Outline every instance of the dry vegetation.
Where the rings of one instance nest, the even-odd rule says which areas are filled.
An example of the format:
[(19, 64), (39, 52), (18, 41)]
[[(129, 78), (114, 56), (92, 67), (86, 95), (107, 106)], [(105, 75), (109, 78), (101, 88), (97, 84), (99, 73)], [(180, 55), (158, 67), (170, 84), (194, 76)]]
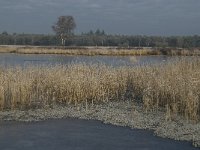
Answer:
[(60, 66), (48, 67), (42, 66), (38, 67), (30, 66), (26, 68), (17, 67), (15, 68), (6, 68), (0, 67), (0, 110), (14, 110), (18, 109), (22, 110), (38, 108), (47, 108), (59, 105), (73, 104), (77, 105), (81, 103), (87, 108), (88, 105), (94, 105), (97, 103), (106, 103), (113, 100), (116, 101), (122, 101), (126, 99), (131, 99), (143, 105), (144, 111), (156, 111), (159, 109), (166, 110), (166, 120), (170, 120), (176, 117), (176, 115), (180, 115), (189, 120), (198, 121), (200, 116), (200, 60), (194, 57), (192, 60), (179, 60), (170, 64), (160, 66), (158, 65), (154, 66), (138, 67), (131, 68), (127, 67), (114, 68), (101, 65), (93, 65), (77, 64), (66, 66)]
[(54, 54), (73, 55), (86, 55), (90, 56), (97, 55), (109, 55), (116, 56), (114, 55), (122, 56), (126, 56), (145, 55), (168, 55), (172, 56), (176, 55), (187, 56), (195, 55), (196, 56), (200, 56), (200, 50), (198, 49), (190, 49), (192, 50), (186, 49), (166, 48), (127, 48), (107, 47), (60, 47), (46, 46), (41, 47), (33, 46), (0, 46), (0, 53), (9, 53), (28, 54)]
[(29, 47), (3, 46), (4, 47), (0, 47), (0, 53), (9, 53), (28, 54), (55, 54), (74, 55), (86, 55), (90, 56), (97, 55), (111, 55), (113, 56), (118, 55), (122, 56), (127, 55), (158, 55), (159, 53), (159, 52), (154, 50), (148, 49), (142, 49), (138, 50), (134, 49), (130, 50), (131, 49), (121, 49), (105, 47), (66, 47)]

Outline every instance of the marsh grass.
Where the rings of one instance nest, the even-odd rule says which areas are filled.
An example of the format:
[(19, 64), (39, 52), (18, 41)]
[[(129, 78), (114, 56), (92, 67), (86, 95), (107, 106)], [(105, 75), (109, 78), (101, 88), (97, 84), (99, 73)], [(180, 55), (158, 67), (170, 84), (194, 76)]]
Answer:
[(178, 114), (189, 120), (198, 121), (200, 116), (200, 60), (194, 56), (194, 59), (189, 60), (183, 59), (163, 65), (145, 66), (131, 68), (129, 67), (122, 67), (116, 68), (100, 65), (72, 64), (68, 66), (59, 65), (50, 67), (40, 66), (29, 66), (25, 68), (20, 67), (8, 68), (0, 67), (0, 110), (11, 110), (18, 109), (23, 110), (39, 108), (53, 107), (57, 105), (65, 105), (72, 104), (76, 105), (81, 103), (86, 107), (89, 105), (94, 105), (97, 103), (106, 103), (110, 101), (122, 101), (126, 99), (131, 99), (136, 101), (134, 102), (142, 103), (144, 111), (156, 111), (161, 109), (166, 111), (166, 120), (174, 119)]
[(86, 55), (90, 56), (99, 55), (111, 55), (113, 56), (118, 55), (122, 56), (127, 55), (153, 55), (158, 53), (157, 51), (149, 49), (138, 49), (140, 50), (132, 49), (124, 49), (108, 48), (88, 47), (65, 47), (67, 48), (63, 47), (51, 47), (16, 47), (12, 46), (8, 47), (4, 46), (5, 47), (0, 47), (0, 53), (9, 53), (28, 54), (55, 54), (74, 55)]
[(28, 54), (53, 54), (72, 55), (89, 55), (87, 56), (102, 55), (121, 56), (128, 56), (147, 55), (162, 55), (177, 56), (175, 55), (184, 56), (192, 56), (192, 55), (196, 56), (200, 56), (200, 50), (198, 49), (190, 49), (192, 50), (186, 49), (166, 48), (147, 48), (143, 47), (139, 48), (127, 48), (107, 47), (54, 47), (46, 46), (41, 47), (35, 46), (0, 46), (0, 53), (9, 53)]

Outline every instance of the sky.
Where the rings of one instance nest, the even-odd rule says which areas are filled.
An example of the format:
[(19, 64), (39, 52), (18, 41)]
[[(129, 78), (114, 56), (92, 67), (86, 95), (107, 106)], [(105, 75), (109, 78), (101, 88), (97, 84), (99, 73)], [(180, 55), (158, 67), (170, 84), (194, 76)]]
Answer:
[(77, 34), (91, 30), (101, 29), (110, 34), (140, 35), (162, 35), (166, 36), (175, 35), (200, 35), (200, 0), (0, 0), (0, 32), (6, 31), (10, 33), (32, 33), (53, 34), (51, 26), (56, 22), (59, 16), (68, 15), (74, 16), (77, 26), (75, 30)]

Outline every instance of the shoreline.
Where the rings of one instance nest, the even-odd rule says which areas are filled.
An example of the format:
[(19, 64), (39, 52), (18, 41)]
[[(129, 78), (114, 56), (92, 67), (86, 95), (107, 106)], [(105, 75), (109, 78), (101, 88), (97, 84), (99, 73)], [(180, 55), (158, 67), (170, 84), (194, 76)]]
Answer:
[(26, 54), (51, 54), (72, 55), (80, 55), (93, 56), (97, 55), (110, 56), (139, 56), (157, 55), (178, 56), (200, 56), (200, 49), (198, 48), (187, 49), (179, 48), (162, 48), (142, 47), (97, 47), (93, 46), (89, 47), (81, 46), (68, 46), (64, 47), (60, 46), (31, 46), (5, 45), (0, 45), (0, 53), (5, 53)]
[(200, 147), (200, 122), (194, 123), (187, 121), (181, 117), (177, 116), (170, 121), (166, 119), (166, 114), (163, 110), (155, 111), (144, 112), (142, 105), (133, 103), (133, 101), (128, 100), (124, 101), (115, 101), (111, 102), (85, 106), (85, 104), (78, 104), (77, 106), (73, 105), (64, 106), (54, 106), (54, 108), (39, 109), (33, 110), (22, 111), (18, 110), (8, 111), (0, 111), (0, 121), (20, 121), (25, 122), (42, 121), (52, 119), (60, 119), (73, 118), (91, 120), (97, 120), (101, 121), (106, 124), (112, 124), (112, 125), (128, 127), (132, 128), (149, 130), (153, 130), (154, 134), (157, 136), (183, 141), (188, 141), (192, 142), (193, 146)]

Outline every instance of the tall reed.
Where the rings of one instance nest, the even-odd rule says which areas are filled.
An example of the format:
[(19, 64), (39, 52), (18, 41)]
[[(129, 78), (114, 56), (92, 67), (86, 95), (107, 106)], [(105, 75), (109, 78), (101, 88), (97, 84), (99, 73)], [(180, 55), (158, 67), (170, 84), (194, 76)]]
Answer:
[(200, 116), (200, 60), (194, 58), (191, 60), (178, 60), (174, 62), (163, 65), (145, 66), (130, 68), (132, 67), (123, 67), (115, 68), (102, 65), (73, 64), (68, 66), (59, 65), (50, 67), (40, 66), (30, 66), (26, 68), (19, 67), (9, 68), (0, 67), (0, 110), (11, 109), (29, 109), (51, 107), (58, 105), (77, 104), (79, 103), (96, 105), (94, 104), (102, 102), (106, 103), (113, 100), (133, 99), (138, 102), (141, 102), (145, 111), (156, 111), (161, 108), (166, 110), (166, 114), (168, 114), (167, 119), (173, 119), (177, 114), (181, 115), (187, 119), (198, 120)]
[(194, 57), (194, 60), (188, 60), (182, 59), (165, 65), (146, 67), (141, 67), (136, 69), (132, 71), (131, 81), (134, 88), (134, 92), (138, 98), (140, 96), (145, 110), (158, 110), (161, 106), (162, 108), (166, 107), (167, 113), (172, 115), (167, 117), (171, 119), (178, 114), (182, 114), (181, 115), (188, 119), (198, 120), (200, 116), (200, 60)]

